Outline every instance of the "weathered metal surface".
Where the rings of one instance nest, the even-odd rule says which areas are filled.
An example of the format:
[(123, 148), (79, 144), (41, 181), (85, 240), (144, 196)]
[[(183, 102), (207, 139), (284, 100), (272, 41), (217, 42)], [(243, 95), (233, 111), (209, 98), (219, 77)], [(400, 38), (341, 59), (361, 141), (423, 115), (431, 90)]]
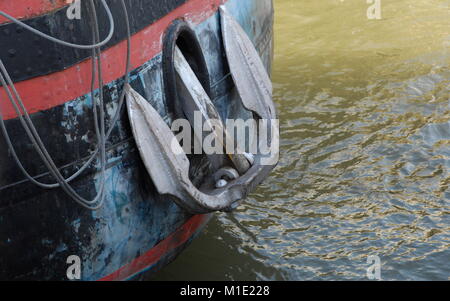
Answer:
[(207, 223), (211, 216), (212, 215), (197, 215), (193, 217), (186, 223), (175, 231), (153, 248), (144, 254), (112, 273), (98, 280), (105, 281), (127, 280), (133, 278), (143, 270), (154, 267), (157, 265), (165, 264), (180, 252), (183, 247), (198, 234), (198, 230), (202, 228)]
[[(70, 201), (61, 190), (41, 190), (24, 179), (5, 148), (0, 148), (0, 279), (9, 280), (40, 279), (67, 280), (66, 271), (68, 267), (66, 260), (69, 255), (79, 255), (82, 261), (82, 280), (94, 280), (107, 276), (144, 255), (191, 219), (191, 215), (177, 205), (170, 196), (163, 196), (158, 193), (153, 182), (149, 178), (133, 139), (126, 112), (124, 110), (108, 144), (107, 187), (106, 206), (95, 213), (87, 211)], [(71, 175), (92, 152), (95, 142), (92, 112), (92, 102), (88, 94), (59, 105), (36, 113), (31, 116), (56, 163), (66, 176)], [(236, 107), (227, 68), (227, 62), (223, 59), (218, 14), (194, 27), (204, 51), (213, 88), (211, 98), (223, 118), (234, 118), (241, 110)], [(266, 68), (270, 70), (271, 42), (271, 11), (268, 4), (271, 0), (229, 0), (229, 11), (249, 33), (265, 61)], [(131, 86), (152, 105), (167, 123), (172, 122), (164, 90), (161, 55), (156, 55), (153, 59), (141, 64), (132, 73)], [(41, 162), (37, 160), (27, 139), (16, 118), (5, 122), (12, 135), (20, 158), (32, 174), (41, 174), (40, 181), (51, 181)], [(72, 182), (76, 189), (88, 198), (96, 194), (99, 177), (99, 166), (94, 162), (86, 172), (84, 177)], [(104, 87), (107, 122), (108, 127), (117, 105), (117, 97), (123, 85), (122, 79), (113, 80)], [(161, 257), (157, 264), (149, 267), (152, 272), (165, 264), (184, 248), (189, 240)], [(123, 52), (113, 58), (118, 61), (123, 59)], [(244, 24), (254, 24), (255, 33)], [(39, 104), (30, 104), (30, 109), (34, 108)], [(148, 37), (149, 44), (151, 40), (150, 31)], [(73, 86), (71, 81), (65, 86)], [(160, 5), (156, 1), (151, 5)]]
[[(14, 1), (0, 1), (0, 10), (6, 12), (10, 15), (18, 19), (30, 18), (36, 16), (47, 13), (60, 8), (68, 5), (68, 0), (28, 0), (23, 5), (19, 5)], [(8, 22), (10, 20), (0, 17), (0, 24)]]

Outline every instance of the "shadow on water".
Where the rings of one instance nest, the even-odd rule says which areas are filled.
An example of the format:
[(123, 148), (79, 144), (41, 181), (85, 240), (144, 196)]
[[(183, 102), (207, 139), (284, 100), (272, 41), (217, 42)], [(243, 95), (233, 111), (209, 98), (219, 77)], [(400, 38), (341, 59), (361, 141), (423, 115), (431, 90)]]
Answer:
[(367, 20), (367, 1), (345, 0), (308, 1), (304, 0), (275, 0), (276, 16), (276, 51), (273, 77), (276, 101), (281, 120), (282, 160), (273, 175), (233, 214), (217, 214), (200, 237), (174, 262), (153, 278), (159, 280), (323, 280), (366, 279), (367, 258), (370, 254), (379, 256), (382, 264), (381, 277), (387, 280), (448, 280), (450, 276), (450, 106), (450, 1), (427, 0), (407, 1), (382, 1), (382, 20)]

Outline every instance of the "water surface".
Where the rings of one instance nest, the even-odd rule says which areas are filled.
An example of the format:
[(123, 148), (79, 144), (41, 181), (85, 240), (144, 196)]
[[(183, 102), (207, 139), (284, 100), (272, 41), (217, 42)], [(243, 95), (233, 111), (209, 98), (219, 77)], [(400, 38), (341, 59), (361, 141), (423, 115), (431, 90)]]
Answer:
[(368, 255), (379, 255), (382, 264), (381, 277), (386, 280), (450, 280), (450, 274), (450, 51), (450, 0), (411, 0), (382, 1), (382, 20), (368, 20), (366, 12), (369, 5), (363, 0), (275, 0), (276, 18), (276, 49), (273, 75), (275, 99), (281, 120), (281, 162), (269, 179), (233, 214), (216, 214), (201, 236), (174, 262), (156, 275), (157, 280), (365, 280)]

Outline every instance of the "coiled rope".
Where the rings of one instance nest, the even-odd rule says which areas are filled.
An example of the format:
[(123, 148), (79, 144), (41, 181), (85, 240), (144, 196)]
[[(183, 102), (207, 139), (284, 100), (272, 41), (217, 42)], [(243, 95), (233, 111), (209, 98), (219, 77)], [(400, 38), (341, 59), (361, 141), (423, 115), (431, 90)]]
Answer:
[[(97, 16), (93, 0), (90, 0), (91, 14), (93, 25), (93, 30), (92, 35), (94, 44), (90, 45), (82, 45), (69, 43), (47, 35), (0, 11), (0, 15), (44, 38), (59, 44), (69, 47), (81, 49), (92, 49), (92, 64), (91, 97), (93, 101), (94, 126), (97, 137), (98, 144), (94, 152), (82, 167), (70, 177), (66, 179), (62, 176), (59, 170), (45, 147), (24, 105), (22, 100), (13, 83), (1, 59), (0, 60), (0, 81), (4, 88), (6, 93), (18, 116), (21, 124), (34, 147), (52, 176), (54, 177), (57, 183), (51, 184), (42, 183), (38, 181), (27, 172), (18, 156), (12, 143), (4, 122), (3, 117), (0, 110), (0, 126), (6, 141), (14, 160), (26, 178), (36, 185), (46, 189), (51, 189), (61, 187), (72, 199), (85, 208), (92, 210), (97, 210), (104, 204), (105, 192), (106, 146), (106, 142), (109, 138), (120, 116), (123, 106), (125, 95), (125, 89), (123, 89), (119, 98), (119, 103), (111, 123), (109, 130), (105, 133), (105, 121), (102, 72), (101, 63), (101, 46), (109, 42), (114, 32), (114, 21), (110, 9), (104, 0), (100, 0), (107, 13), (110, 24), (110, 31), (106, 39), (99, 43), (99, 29)], [(90, 165), (100, 152), (101, 178), (99, 190), (96, 196), (91, 200), (87, 200), (82, 197), (73, 189), (69, 183), (81, 175)], [(120, 0), (123, 9), (127, 32), (127, 48), (125, 78), (125, 86), (129, 83), (131, 64), (131, 32), (128, 12), (124, 0)], [(99, 88), (100, 126), (98, 124), (98, 119), (97, 104), (95, 101), (96, 61), (98, 72), (97, 77)]]

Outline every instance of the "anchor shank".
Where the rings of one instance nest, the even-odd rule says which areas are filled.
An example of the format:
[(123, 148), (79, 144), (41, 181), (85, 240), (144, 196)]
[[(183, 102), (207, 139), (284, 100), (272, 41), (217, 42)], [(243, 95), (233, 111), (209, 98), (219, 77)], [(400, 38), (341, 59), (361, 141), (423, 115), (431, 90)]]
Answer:
[[(176, 47), (174, 59), (176, 72), (180, 80), (180, 84), (183, 91), (185, 91), (184, 95), (186, 99), (183, 103), (183, 108), (187, 118), (191, 121), (191, 125), (194, 121), (194, 112), (196, 111), (201, 113), (204, 122), (208, 124), (216, 141), (227, 154), (241, 175), (245, 173), (250, 168), (250, 164), (247, 159), (243, 154), (243, 152), (239, 150), (231, 139), (224, 126), (218, 112), (195, 74), (179, 48)], [(200, 134), (194, 129), (195, 135), (197, 139), (203, 139), (203, 130)], [(227, 151), (226, 145), (233, 145), (234, 147), (233, 151), (230, 155)], [(213, 164), (217, 162), (217, 156), (214, 155), (210, 156)]]

